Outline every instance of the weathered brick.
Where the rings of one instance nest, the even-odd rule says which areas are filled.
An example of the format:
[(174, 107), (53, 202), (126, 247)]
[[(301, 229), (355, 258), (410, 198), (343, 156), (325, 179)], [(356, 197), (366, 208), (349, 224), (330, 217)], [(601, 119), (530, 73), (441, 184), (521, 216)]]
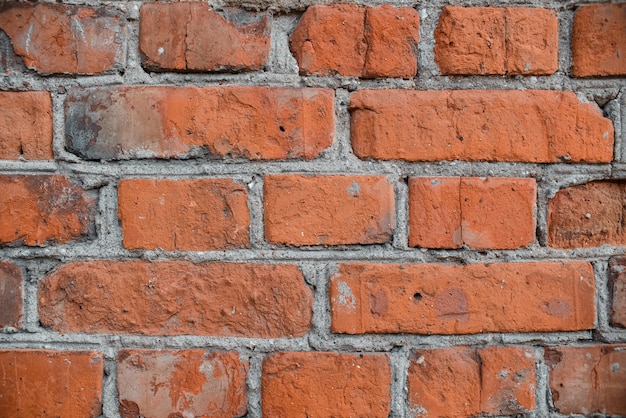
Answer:
[(592, 247), (605, 244), (616, 245), (626, 245), (626, 232), (623, 224), (624, 202), (626, 198), (626, 184), (615, 182), (607, 182), (601, 181), (568, 187), (558, 191), (554, 197), (548, 202), (548, 244), (553, 247), (562, 248)]
[[(23, 290), (22, 277), (22, 273), (21, 268), (10, 262), (0, 261), (0, 329), (7, 327), (20, 328), (22, 324), (23, 310), (22, 294)], [(0, 398), (0, 403), (3, 401)]]
[(128, 179), (120, 182), (118, 192), (119, 218), (122, 224), (123, 240), (124, 247), (130, 249), (199, 250), (210, 250), (249, 247), (250, 214), (247, 204), (247, 190), (244, 185), (236, 184), (232, 179), (184, 179), (180, 180), (150, 179)]
[(35, 350), (0, 350), (0, 416), (15, 418), (50, 417), (98, 417), (102, 412), (102, 391), (103, 363), (102, 354), (97, 352), (65, 351)]
[(293, 175), (270, 175), (265, 177), (264, 202), (265, 237), (268, 241), (275, 244), (308, 245), (365, 244), (382, 243), (389, 241), (395, 224), (394, 190), (386, 176), (315, 176)]
[(626, 398), (625, 394), (626, 382), (626, 346), (602, 345), (592, 345), (581, 347), (558, 347), (546, 348), (545, 360), (549, 370), (549, 382), (553, 403), (559, 413), (568, 415), (573, 414), (591, 415), (597, 413), (608, 415), (626, 415)]
[(411, 78), (417, 74), (417, 47), (419, 35), (419, 15), (416, 10), (407, 7), (397, 8), (387, 5), (379, 7), (364, 7), (356, 5), (335, 5), (314, 5), (308, 8), (290, 38), (290, 45), (299, 65), (301, 74), (357, 76), (366, 78), (387, 77), (398, 77)]
[(201, 417), (240, 417), (246, 414), (246, 379), (248, 364), (240, 360), (238, 354), (233, 352), (221, 352), (209, 353), (202, 350), (185, 350), (181, 351), (161, 350), (121, 350), (117, 360), (117, 386), (120, 400), (119, 410), (122, 418), (151, 417), (181, 417), (186, 416)]
[(408, 372), (408, 384), (409, 406), (416, 416), (443, 417), (458, 416), (475, 416), (483, 414), (496, 415), (505, 415), (522, 413), (533, 410), (535, 406), (536, 374), (534, 356), (531, 350), (526, 348), (493, 346), (485, 348), (459, 347), (419, 350), (412, 357)]
[(431, 264), (414, 264), (410, 265), (351, 263), (342, 264), (331, 279), (329, 292), (333, 332), (353, 334), (376, 333), (451, 334), (470, 334), (488, 332), (538, 332), (583, 330), (593, 328), (595, 321), (595, 284), (592, 266), (586, 262), (527, 262), (519, 263), (471, 264), (462, 266)]
[(464, 244), (472, 248), (488, 249), (492, 248), (511, 249), (526, 246), (534, 241), (535, 231), (534, 213), (536, 202), (536, 184), (533, 179), (515, 178), (490, 178), (486, 179), (474, 178), (410, 178), (409, 183), (409, 245), (430, 248), (459, 248)]
[(310, 352), (273, 353), (264, 360), (262, 371), (262, 408), (264, 417), (288, 417), (301, 418), (313, 416), (323, 418), (343, 416), (360, 417), (388, 417), (390, 412), (390, 396), (391, 374), (388, 354), (349, 354)]
[(1, 175), (0, 180), (0, 214), (2, 218), (0, 225), (0, 243), (23, 243), (29, 246), (40, 246), (52, 241), (59, 243), (64, 243), (77, 239), (83, 235), (90, 233), (94, 226), (94, 216), (95, 202), (79, 186), (63, 175)]
[(506, 75), (546, 75), (552, 74), (558, 70), (558, 22), (555, 13), (547, 9), (522, 7), (465, 7), (445, 6), (441, 14), (435, 33), (435, 60), (443, 75)]
[(36, 3), (10, 3), (0, 7), (0, 28), (10, 36), (16, 53), (23, 58), (24, 62), (29, 68), (44, 74), (66, 73), (81, 74), (98, 74), (112, 70), (124, 64), (126, 32), (124, 18), (116, 9), (101, 7), (97, 8), (69, 5)]
[(332, 143), (334, 136), (334, 96), (331, 90), (311, 88), (229, 87), (145, 87), (141, 86), (72, 90), (66, 102), (66, 145), (70, 151), (85, 159), (180, 158), (207, 155), (219, 158), (231, 157), (253, 159), (267, 159), (315, 158)]
[(547, 91), (490, 91), (464, 90), (450, 91), (362, 90), (352, 94), (350, 103), (352, 144), (355, 154), (362, 159), (398, 159), (410, 161), (462, 160), (471, 161), (568, 162), (598, 163), (611, 161), (613, 154), (613, 125), (594, 104), (580, 103), (573, 92)]
[(139, 37), (139, 46), (144, 66), (151, 70), (223, 71), (256, 70), (261, 69), (267, 61), (270, 47), (270, 28), (267, 14), (255, 14), (236, 9), (228, 9), (220, 14), (210, 8), (205, 2), (183, 2), (181, 3), (147, 3), (142, 6)]
[(625, 269), (626, 265), (626, 256), (612, 257), (609, 263), (610, 270), (611, 315), (610, 319), (611, 325), (626, 328), (626, 273)]
[(593, 76), (613, 76), (626, 75), (626, 4), (599, 4), (582, 6), (575, 12), (572, 39), (572, 72), (574, 76), (582, 77)]
[(42, 324), (59, 332), (109, 333), (159, 335), (177, 335), (181, 334), (273, 338), (303, 336), (311, 328), (312, 306), (312, 292), (305, 284), (302, 274), (296, 265), (282, 265), (213, 263), (195, 264), (187, 262), (105, 261), (82, 261), (66, 264), (55, 270), (42, 280), (39, 287), (39, 316)]
[(15, 160), (21, 159), (30, 160), (44, 160), (53, 158), (52, 143), (52, 101), (49, 93), (41, 91), (33, 92), (0, 92), (0, 135), (0, 159)]

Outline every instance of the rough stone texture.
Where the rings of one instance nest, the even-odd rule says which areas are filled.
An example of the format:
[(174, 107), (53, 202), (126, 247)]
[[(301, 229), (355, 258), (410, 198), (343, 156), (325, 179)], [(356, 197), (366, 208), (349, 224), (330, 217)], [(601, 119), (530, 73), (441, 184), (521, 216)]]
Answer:
[(151, 70), (225, 71), (256, 70), (261, 69), (267, 61), (270, 47), (270, 26), (267, 14), (254, 14), (239, 10), (232, 10), (224, 15), (211, 10), (207, 4), (202, 2), (185, 2), (181, 3), (146, 3), (141, 8), (140, 31), (139, 35), (140, 49), (144, 66)]
[(97, 352), (34, 350), (11, 350), (0, 350), (0, 416), (15, 418), (50, 417), (98, 417), (102, 412), (102, 393), (103, 361), (102, 354)]
[(622, 256), (611, 258), (609, 263), (610, 269), (610, 283), (611, 305), (611, 314), (610, 321), (612, 325), (624, 328), (626, 328), (626, 272), (624, 268), (626, 267), (626, 257)]
[(536, 184), (534, 179), (510, 178), (410, 178), (409, 183), (409, 245), (431, 248), (459, 248), (464, 244), (471, 248), (487, 249), (494, 248), (513, 249), (526, 246), (534, 241), (535, 229)]
[(39, 316), (42, 324), (58, 332), (73, 332), (166, 335), (180, 335), (184, 334), (270, 338), (303, 336), (311, 328), (312, 306), (312, 292), (305, 284), (302, 274), (295, 265), (281, 265), (213, 263), (194, 264), (186, 262), (106, 261), (81, 261), (64, 265), (50, 273), (39, 285)]
[(407, 7), (397, 8), (387, 5), (379, 7), (367, 7), (335, 4), (333, 5), (315, 5), (308, 8), (290, 38), (291, 49), (299, 65), (301, 74), (358, 76), (366, 78), (387, 77), (396, 77), (411, 78), (417, 74), (417, 46), (419, 38), (419, 15), (416, 10)]
[(574, 93), (553, 91), (484, 91), (472, 90), (450, 91), (361, 90), (352, 94), (350, 103), (352, 147), (359, 158), (394, 159), (413, 161), (463, 160), (470, 161), (567, 162), (587, 162), (591, 163), (610, 162), (613, 156), (613, 139), (614, 131), (611, 121), (603, 117), (601, 111), (593, 104), (579, 102)]
[(53, 158), (52, 143), (52, 101), (49, 93), (42, 91), (34, 92), (0, 92), (0, 135), (0, 159), (13, 160), (23, 159), (28, 160), (44, 160)]
[(550, 388), (554, 404), (558, 412), (562, 414), (581, 414), (590, 415), (596, 413), (615, 415), (626, 415), (626, 396), (624, 396), (626, 385), (626, 347), (610, 345), (592, 345), (581, 347), (561, 347), (547, 348), (545, 356), (550, 375)]
[(86, 159), (180, 158), (207, 154), (219, 158), (231, 157), (258, 160), (301, 158), (315, 158), (332, 143), (334, 136), (334, 96), (331, 90), (311, 88), (307, 89), (233, 86), (229, 87), (123, 87), (73, 90), (66, 102), (66, 145), (70, 151)]
[(115, 9), (102, 7), (95, 8), (79, 6), (55, 4), (10, 3), (0, 7), (0, 28), (10, 36), (16, 54), (22, 57), (27, 67), (43, 74), (71, 73), (76, 74), (98, 74), (112, 70), (116, 67), (124, 64), (126, 37), (125, 19)]
[(472, 264), (461, 266), (434, 264), (381, 264), (349, 263), (341, 264), (337, 273), (331, 278), (329, 292), (333, 332), (353, 334), (378, 333), (447, 334), (468, 334), (488, 332), (533, 332), (582, 330), (593, 328), (595, 320), (595, 283), (592, 266), (586, 262), (526, 262), (516, 263)]
[(77, 239), (83, 235), (90, 233), (94, 227), (94, 216), (95, 202), (77, 185), (64, 175), (1, 175), (0, 180), (0, 219), (0, 244), (11, 243), (23, 243), (29, 246), (42, 246), (49, 242), (65, 243)]
[(135, 418), (139, 416), (147, 418), (158, 417), (240, 417), (246, 414), (246, 379), (248, 364), (240, 360), (238, 354), (233, 352), (220, 352), (210, 353), (200, 350), (171, 351), (167, 350), (121, 350), (117, 360), (117, 385), (120, 402), (119, 412), (123, 418)]
[(581, 6), (576, 12), (574, 16), (572, 43), (572, 74), (577, 77), (626, 75), (626, 4), (598, 4), (596, 5)]
[(553, 247), (562, 248), (591, 247), (605, 244), (620, 245), (626, 244), (626, 231), (623, 224), (626, 196), (626, 183), (607, 181), (609, 182), (594, 182), (568, 187), (559, 191), (548, 203), (548, 244)]
[(245, 185), (237, 184), (231, 179), (184, 179), (180, 180), (128, 179), (120, 182), (118, 190), (119, 216), (122, 226), (124, 248), (132, 249), (197, 250), (209, 250), (250, 247), (249, 237), (250, 217), (247, 201), (248, 194)]
[(484, 349), (460, 346), (448, 348), (417, 350), (412, 357), (408, 372), (408, 389), (409, 407), (416, 417), (426, 416), (431, 417), (474, 416), (482, 414), (495, 415), (506, 415), (526, 412), (535, 408), (536, 373), (533, 352), (525, 348), (492, 346)]
[(395, 226), (394, 198), (393, 186), (386, 176), (312, 176), (290, 175), (272, 175), (265, 177), (264, 201), (265, 215), (265, 234), (268, 241), (275, 244), (308, 245), (367, 244), (388, 242)]
[(262, 374), (262, 399), (263, 417), (292, 417), (296, 418), (313, 417), (326, 418), (343, 416), (348, 417), (389, 417), (391, 399), (389, 389), (391, 382), (391, 372), (388, 354), (378, 354), (302, 353), (274, 353), (264, 360)]
[[(0, 261), (0, 329), (7, 327), (18, 328), (22, 326), (23, 309), (22, 294), (23, 289), (22, 278), (22, 272), (20, 267), (10, 262)], [(3, 401), (0, 397), (0, 403)]]
[(487, 75), (550, 75), (558, 70), (558, 20), (554, 12), (547, 9), (522, 7), (464, 7), (446, 6), (441, 13), (435, 35), (435, 60), (444, 75), (470, 75), (474, 74)]

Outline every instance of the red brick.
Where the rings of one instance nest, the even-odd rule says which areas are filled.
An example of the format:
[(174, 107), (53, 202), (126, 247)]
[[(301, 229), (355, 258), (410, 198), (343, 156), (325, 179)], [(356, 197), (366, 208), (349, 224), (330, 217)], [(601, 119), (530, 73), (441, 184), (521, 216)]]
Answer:
[(39, 285), (39, 316), (42, 324), (58, 332), (110, 333), (158, 335), (179, 335), (183, 334), (267, 338), (294, 337), (305, 335), (311, 327), (312, 307), (312, 292), (305, 284), (302, 274), (296, 265), (281, 265), (213, 263), (124, 261), (81, 261), (64, 265), (50, 273)]
[(611, 162), (613, 154), (613, 127), (610, 120), (603, 117), (601, 111), (593, 104), (579, 102), (574, 93), (554, 91), (486, 91), (470, 90), (450, 91), (362, 90), (352, 94), (350, 106), (352, 146), (358, 158), (393, 159), (413, 161), (465, 160), (470, 161), (567, 162), (585, 162), (592, 163)]
[(408, 372), (408, 386), (409, 406), (416, 416), (440, 417), (515, 414), (533, 410), (535, 406), (536, 373), (533, 353), (529, 349), (514, 347), (502, 347), (495, 346), (486, 348), (457, 347), (423, 350), (419, 350), (413, 355)]
[(616, 245), (626, 245), (626, 232), (623, 225), (623, 203), (626, 196), (626, 185), (618, 182), (591, 182), (585, 184), (573, 186), (560, 190), (556, 194), (548, 203), (548, 244), (553, 247), (562, 248), (595, 247), (605, 244)]
[(10, 3), (0, 8), (0, 28), (10, 36), (16, 53), (23, 58), (24, 62), (29, 68), (44, 74), (64, 73), (83, 74), (98, 74), (115, 69), (124, 64), (126, 31), (123, 17), (115, 9), (102, 7), (97, 8), (69, 5), (54, 4)]
[(513, 178), (489, 178), (484, 180), (479, 178), (411, 178), (409, 182), (409, 245), (431, 248), (460, 248), (463, 243), (471, 248), (488, 249), (492, 248), (513, 249), (528, 245), (534, 241), (535, 229), (534, 213), (536, 202), (536, 184), (533, 179)]
[(0, 329), (7, 327), (20, 328), (22, 324), (23, 310), (22, 294), (23, 290), (22, 277), (22, 272), (19, 266), (9, 262), (0, 261)]
[(94, 216), (95, 202), (76, 184), (67, 177), (60, 175), (2, 175), (0, 179), (0, 214), (3, 220), (0, 224), (0, 243), (23, 243), (29, 246), (40, 246), (52, 241), (59, 243), (65, 243), (89, 233), (94, 228)]
[(386, 176), (315, 176), (293, 175), (270, 175), (265, 177), (264, 203), (265, 207), (265, 234), (268, 241), (275, 244), (308, 245), (365, 244), (383, 243), (389, 241), (395, 224), (394, 194), (393, 186)]
[(611, 305), (611, 315), (610, 320), (612, 325), (624, 328), (626, 328), (626, 273), (625, 269), (626, 265), (626, 256), (612, 257), (609, 263), (610, 269), (610, 283)]
[(329, 292), (333, 332), (353, 334), (376, 333), (451, 334), (471, 334), (487, 332), (537, 332), (587, 330), (595, 326), (595, 284), (592, 266), (586, 262), (528, 262), (524, 263), (503, 263), (462, 265), (418, 264), (409, 265), (352, 263), (342, 264), (331, 279)]
[(201, 417), (240, 417), (246, 414), (246, 379), (248, 364), (240, 360), (238, 354), (233, 352), (223, 352), (209, 353), (202, 350), (185, 350), (181, 351), (159, 350), (121, 350), (118, 356), (117, 367), (117, 385), (120, 402), (119, 412), (123, 418), (150, 417), (181, 417), (186, 416)]
[(0, 355), (0, 416), (15, 418), (48, 417), (98, 417), (102, 412), (102, 394), (103, 362), (102, 354), (95, 352), (35, 350), (1, 350)]
[(581, 347), (561, 347), (547, 348), (545, 353), (546, 363), (549, 369), (549, 382), (553, 402), (558, 412), (568, 415), (573, 414), (580, 414), (591, 415), (597, 413), (609, 415), (626, 415), (626, 350), (626, 346), (598, 345)]
[(264, 417), (291, 417), (295, 418), (316, 417), (322, 418), (339, 417), (388, 417), (390, 412), (390, 396), (391, 374), (388, 354), (350, 354), (307, 352), (274, 353), (264, 360), (262, 371), (262, 408)]
[(266, 160), (300, 158), (308, 159), (315, 158), (332, 143), (334, 136), (334, 96), (332, 90), (310, 88), (230, 87), (150, 87), (141, 86), (73, 90), (66, 102), (66, 139), (69, 150), (86, 159), (181, 158), (205, 155), (218, 158), (228, 157)]
[(0, 92), (0, 135), (0, 159), (13, 160), (23, 159), (28, 160), (40, 160), (53, 159), (52, 142), (52, 103), (50, 93), (42, 91), (34, 92)]
[(139, 46), (144, 66), (151, 70), (221, 71), (254, 70), (261, 69), (267, 61), (270, 47), (270, 28), (267, 14), (254, 14), (234, 9), (221, 14), (214, 11), (204, 2), (185, 2), (183, 3), (147, 3), (142, 6), (139, 39)]
[(582, 77), (593, 76), (613, 76), (626, 75), (626, 4), (599, 4), (580, 7), (575, 13), (572, 38), (572, 72), (574, 76)]
[(387, 77), (396, 77), (411, 78), (417, 74), (417, 47), (419, 35), (419, 15), (416, 10), (407, 7), (397, 8), (387, 5), (379, 7), (364, 7), (356, 5), (336, 5), (315, 5), (308, 8), (290, 38), (291, 48), (300, 67), (300, 74), (357, 76), (366, 78)]
[(435, 59), (443, 75), (506, 75), (547, 75), (552, 74), (558, 70), (558, 23), (556, 15), (550, 10), (539, 8), (517, 7), (498, 8), (492, 7), (465, 7), (445, 6), (440, 16), (438, 25), (435, 31)]
[(249, 247), (250, 214), (247, 204), (247, 190), (244, 185), (236, 184), (232, 179), (187, 179), (177, 180), (134, 179), (120, 181), (118, 193), (119, 217), (122, 224), (123, 240), (124, 247), (130, 249), (199, 250), (210, 250)]

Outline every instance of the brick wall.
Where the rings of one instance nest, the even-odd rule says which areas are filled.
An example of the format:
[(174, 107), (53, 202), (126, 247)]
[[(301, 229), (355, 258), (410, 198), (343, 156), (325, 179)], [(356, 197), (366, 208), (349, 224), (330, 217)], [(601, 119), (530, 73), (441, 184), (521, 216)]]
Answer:
[(626, 68), (626, 4), (567, 0), (496, 2), (393, 1), (363, 5), (291, 0), (182, 2), (66, 0), (0, 4), (0, 417), (409, 417), (626, 415)]

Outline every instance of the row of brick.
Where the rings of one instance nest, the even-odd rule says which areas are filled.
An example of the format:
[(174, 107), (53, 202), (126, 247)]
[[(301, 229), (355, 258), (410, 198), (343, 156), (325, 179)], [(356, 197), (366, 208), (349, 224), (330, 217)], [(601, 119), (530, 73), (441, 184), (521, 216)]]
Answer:
[[(59, 333), (73, 332), (160, 335), (201, 335), (231, 337), (290, 338), (306, 335), (312, 328), (313, 291), (306, 285), (301, 271), (293, 264), (155, 262), (94, 260), (73, 262), (59, 266), (39, 283), (38, 307), (41, 324)], [(338, 269), (330, 278), (328, 295), (331, 311), (331, 332), (348, 334), (473, 334), (487, 332), (551, 332), (588, 330), (596, 327), (596, 283), (592, 266), (586, 262), (527, 262), (459, 265), (439, 264), (388, 264), (340, 263)], [(11, 262), (1, 262), (0, 270), (0, 326), (20, 328), (22, 324), (22, 270)], [(612, 306), (611, 325), (626, 328), (626, 275), (622, 271), (625, 259), (612, 259)]]
[[(408, 406), (415, 416), (443, 417), (450, 416), (509, 415), (531, 412), (537, 407), (537, 362), (545, 362), (549, 372), (549, 389), (555, 410), (563, 414), (626, 414), (626, 398), (622, 395), (626, 381), (626, 346), (591, 345), (579, 347), (547, 347), (539, 358), (531, 348), (506, 346), (476, 347), (456, 347), (418, 350), (412, 353), (408, 370)], [(117, 390), (119, 394), (119, 412), (123, 417), (190, 416), (242, 417), (247, 413), (247, 390), (246, 381), (249, 365), (236, 352), (209, 352), (202, 350), (124, 350), (117, 355)], [(261, 391), (263, 417), (346, 416), (389, 417), (391, 405), (391, 369), (389, 355), (376, 353), (348, 354), (317, 352), (281, 352), (268, 355), (263, 361)], [(1, 350), (0, 355), (0, 385), (0, 415), (15, 417), (46, 416), (68, 416), (97, 417), (102, 411), (103, 354), (96, 352), (34, 350)]]
[[(118, 213), (123, 236), (122, 243), (125, 249), (204, 251), (251, 248), (250, 236), (251, 220), (248, 187), (229, 178), (160, 179), (142, 178), (120, 180), (118, 188)], [(264, 239), (270, 244), (291, 246), (381, 244), (390, 242), (396, 227), (396, 200), (393, 182), (387, 176), (365, 175), (310, 175), (287, 174), (264, 176)], [(532, 178), (412, 177), (408, 181), (408, 243), (410, 247), (431, 248), (515, 249), (535, 244), (537, 185)], [(96, 200), (68, 177), (61, 175), (0, 175), (0, 211), (5, 221), (0, 226), (0, 244), (23, 244), (29, 246), (44, 246), (50, 243), (65, 243), (94, 235)], [(593, 182), (561, 189), (548, 203), (548, 247), (571, 248), (626, 244), (626, 231), (622, 225), (623, 197), (626, 193), (626, 185), (618, 181)]]
[[(230, 87), (141, 87), (105, 87), (72, 90), (66, 99), (65, 114), (65, 136), (67, 150), (87, 160), (114, 160), (140, 158), (186, 158), (202, 156), (206, 158), (264, 160), (311, 159), (318, 157), (332, 145), (335, 135), (334, 91), (327, 89), (310, 88)], [(355, 155), (362, 159), (421, 161), (441, 161), (448, 160), (553, 163), (559, 162), (608, 163), (613, 159), (614, 126), (594, 104), (580, 102), (573, 92), (537, 90), (519, 91), (444, 90), (440, 91), (362, 90), (352, 94), (349, 102), (351, 140)], [(52, 104), (49, 92), (0, 92), (0, 104), (5, 111), (0, 119), (4, 140), (0, 146), (0, 159), (52, 159)]]
[[(369, 78), (384, 77), (410, 78), (416, 76), (420, 17), (416, 10), (408, 7), (396, 8), (390, 6), (370, 7), (355, 5), (316, 5), (308, 8), (290, 37), (290, 46), (303, 75), (339, 75)], [(146, 3), (140, 9), (139, 47), (144, 68), (154, 71), (252, 71), (261, 69), (267, 64), (270, 48), (271, 25), (268, 13), (250, 13), (239, 10), (214, 11), (202, 2)], [(558, 19), (555, 12), (548, 9), (524, 7), (446, 7), (442, 11), (435, 33), (435, 60), (443, 75), (549, 75), (558, 71)], [(71, 73), (76, 74), (98, 74), (119, 69), (124, 66), (127, 25), (125, 15), (113, 8), (92, 8), (84, 6), (18, 3), (0, 8), (0, 28), (10, 36), (15, 50), (27, 66), (43, 74)], [(626, 43), (626, 28), (622, 25), (626, 15), (626, 6), (622, 4), (581, 6), (575, 13), (572, 42), (572, 74), (579, 77), (626, 75), (626, 58), (620, 51)]]

